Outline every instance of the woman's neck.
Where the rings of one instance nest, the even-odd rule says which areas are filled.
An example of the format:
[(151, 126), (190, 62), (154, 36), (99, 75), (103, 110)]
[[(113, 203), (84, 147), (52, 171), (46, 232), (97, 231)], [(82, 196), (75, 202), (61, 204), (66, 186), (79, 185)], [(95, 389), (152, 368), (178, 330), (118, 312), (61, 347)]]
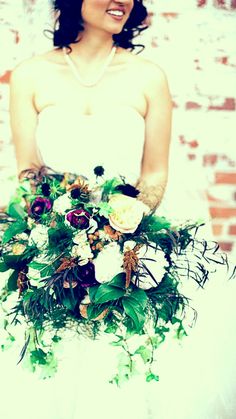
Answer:
[(103, 60), (107, 57), (111, 50), (114, 43), (112, 36), (101, 32), (95, 33), (96, 31), (91, 32), (85, 31), (80, 34), (78, 38), (79, 42), (74, 44), (71, 44), (72, 52), (75, 56), (79, 56), (84, 62), (90, 62), (91, 60), (99, 62)]

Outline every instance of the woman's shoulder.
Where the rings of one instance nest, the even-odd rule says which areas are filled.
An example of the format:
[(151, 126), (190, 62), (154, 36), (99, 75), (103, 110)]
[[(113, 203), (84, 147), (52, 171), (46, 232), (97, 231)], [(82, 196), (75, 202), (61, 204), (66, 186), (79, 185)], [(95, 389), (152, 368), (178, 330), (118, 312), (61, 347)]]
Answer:
[(154, 83), (159, 83), (164, 81), (167, 77), (167, 76), (163, 68), (156, 62), (155, 62), (148, 58), (139, 54), (135, 54), (131, 52), (127, 51), (122, 51), (120, 54), (122, 55), (124, 60), (126, 60), (127, 64), (128, 64), (134, 68), (132, 69), (137, 71), (137, 73), (142, 74), (142, 79), (146, 78), (149, 82)]
[(139, 54), (135, 54), (131, 52), (124, 51), (123, 56), (127, 63), (129, 64), (130, 68), (137, 80), (144, 85), (146, 92), (151, 94), (158, 90), (166, 89), (168, 86), (168, 80), (167, 75), (165, 71), (162, 66), (148, 58)]
[(60, 55), (56, 49), (55, 49), (27, 58), (24, 59), (15, 66), (12, 71), (12, 75), (18, 76), (21, 77), (26, 77), (30, 76), (31, 79), (34, 76), (35, 72), (38, 74), (39, 70), (46, 66), (50, 65), (51, 64), (62, 64), (62, 60)]

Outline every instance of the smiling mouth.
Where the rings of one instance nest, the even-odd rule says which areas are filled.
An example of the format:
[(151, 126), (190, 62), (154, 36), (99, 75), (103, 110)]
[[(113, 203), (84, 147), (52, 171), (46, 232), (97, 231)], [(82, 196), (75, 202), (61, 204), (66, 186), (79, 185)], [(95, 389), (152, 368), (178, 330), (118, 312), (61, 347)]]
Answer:
[(107, 10), (106, 14), (107, 13), (110, 16), (116, 20), (122, 20), (125, 14), (126, 13), (122, 10), (116, 9), (112, 9), (114, 10)]

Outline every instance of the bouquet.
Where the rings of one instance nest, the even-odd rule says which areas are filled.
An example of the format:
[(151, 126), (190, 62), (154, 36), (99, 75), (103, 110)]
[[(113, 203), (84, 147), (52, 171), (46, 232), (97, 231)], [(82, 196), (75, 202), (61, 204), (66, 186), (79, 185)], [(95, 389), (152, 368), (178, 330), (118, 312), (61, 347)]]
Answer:
[[(29, 171), (20, 183), (5, 213), (1, 213), (0, 272), (6, 272), (7, 278), (0, 297), (4, 315), (4, 326), (9, 343), (15, 340), (10, 326), (18, 325), (25, 330), (25, 342), (18, 361), (23, 361), (34, 371), (42, 369), (44, 376), (52, 376), (58, 368), (55, 352), (56, 344), (62, 340), (65, 329), (74, 329), (79, 334), (95, 339), (101, 334), (112, 334), (115, 338), (113, 345), (121, 347), (124, 351), (115, 374), (111, 381), (119, 385), (136, 373), (137, 360), (143, 360), (146, 382), (160, 379), (153, 369), (156, 350), (165, 339), (167, 333), (174, 329), (178, 339), (187, 334), (184, 323), (190, 300), (181, 293), (181, 283), (187, 279), (192, 279), (200, 286), (204, 286), (209, 274), (207, 265), (214, 257), (217, 246), (210, 247), (205, 241), (197, 240), (196, 235), (200, 222), (189, 222), (179, 225), (174, 225), (164, 217), (152, 212), (137, 198), (140, 191), (127, 183), (123, 177), (104, 179), (104, 169), (99, 166), (94, 169), (93, 180), (70, 173), (55, 173), (49, 170)], [(129, 349), (129, 340), (136, 336), (143, 337), (142, 344), (132, 350)], [(6, 304), (11, 295), (18, 293), (14, 306), (9, 309)], [(219, 263), (227, 263), (222, 255)]]

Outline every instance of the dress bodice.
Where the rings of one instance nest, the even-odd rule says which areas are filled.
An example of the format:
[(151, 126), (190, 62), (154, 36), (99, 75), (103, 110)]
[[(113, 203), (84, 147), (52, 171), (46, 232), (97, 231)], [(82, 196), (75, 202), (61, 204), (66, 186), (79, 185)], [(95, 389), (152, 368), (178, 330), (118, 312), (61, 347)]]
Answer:
[(38, 119), (38, 123), (36, 133), (36, 139), (39, 150), (45, 164), (57, 171), (68, 171), (82, 174), (88, 177), (92, 175), (94, 167), (101, 165), (105, 168), (107, 177), (119, 174), (125, 177), (131, 181), (136, 180), (140, 173), (140, 169), (143, 151), (145, 132), (145, 122), (143, 117), (135, 109), (128, 106), (124, 106), (106, 110), (90, 115), (83, 115), (78, 113), (75, 107), (63, 105), (59, 106), (49, 106), (40, 112)]

